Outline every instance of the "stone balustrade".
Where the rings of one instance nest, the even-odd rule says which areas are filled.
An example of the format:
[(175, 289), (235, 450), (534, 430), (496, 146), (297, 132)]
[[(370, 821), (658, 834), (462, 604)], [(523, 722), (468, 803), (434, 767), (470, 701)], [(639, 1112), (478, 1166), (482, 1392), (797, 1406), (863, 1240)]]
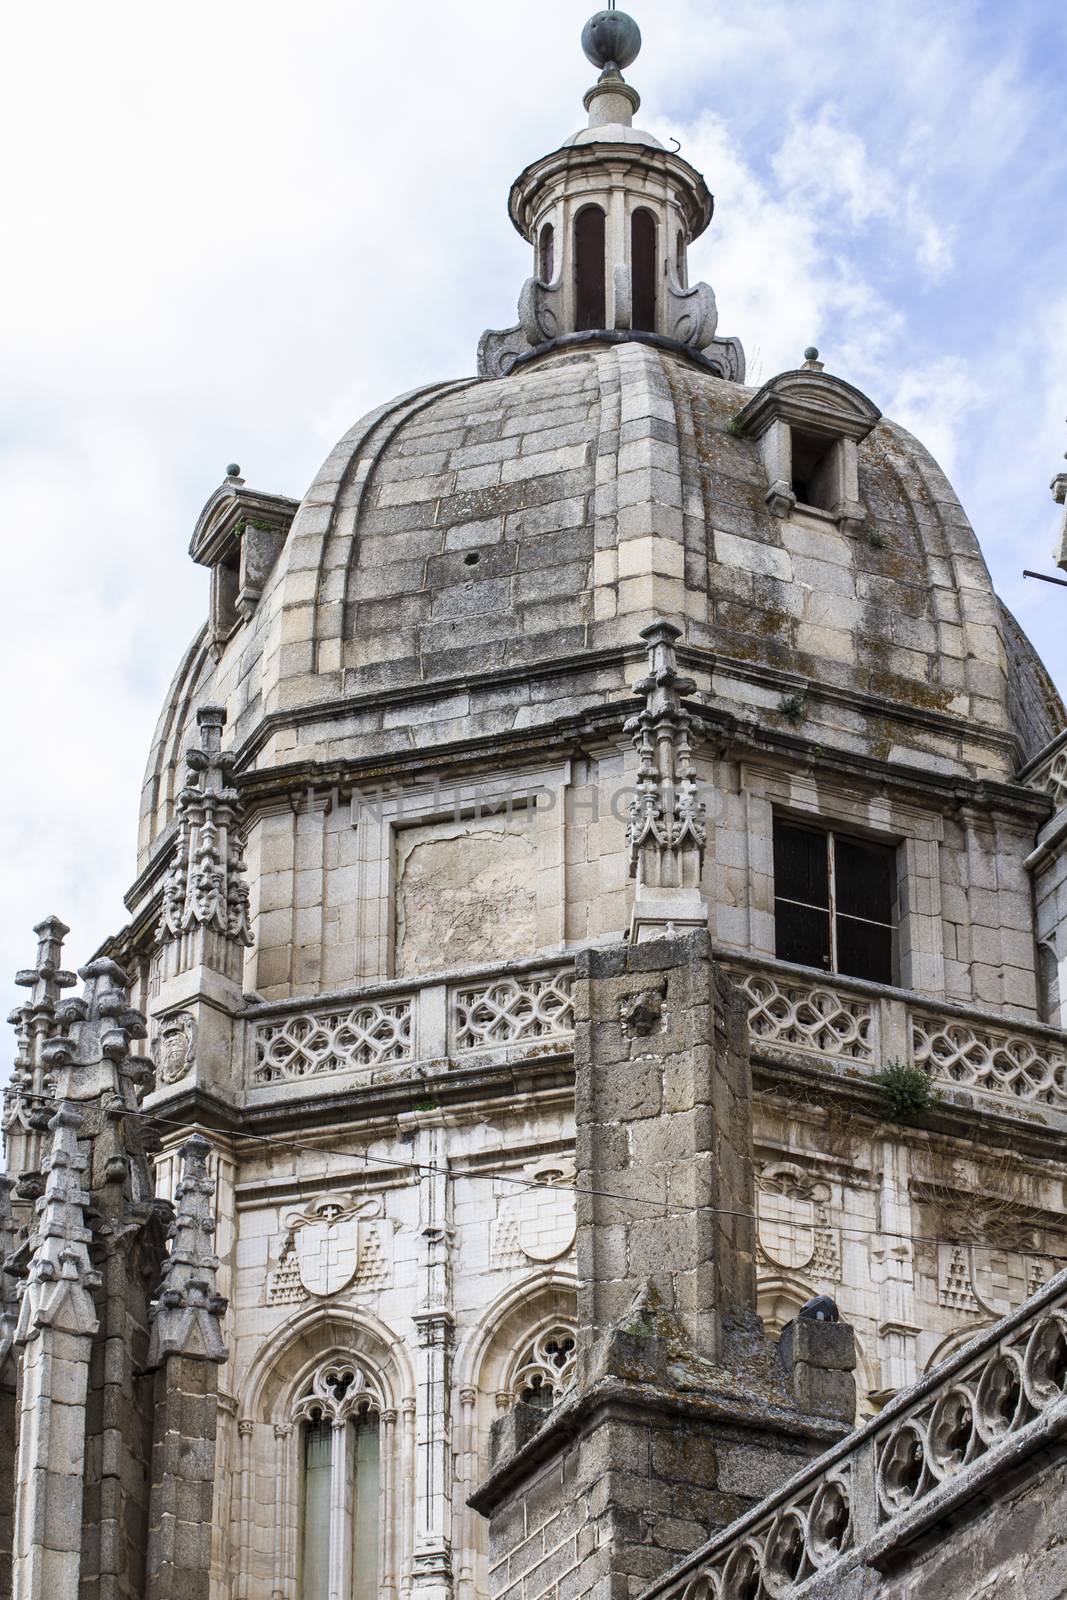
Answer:
[[(558, 957), (475, 970), (455, 979), (399, 980), (338, 995), (257, 1005), (247, 1013), (248, 1059), (245, 1082), (251, 1092), (336, 1077), (374, 1082), (403, 1075), (413, 1063), (461, 1063), (491, 1051), (523, 1055), (568, 1052), (573, 1033), (571, 961)], [(895, 1061), (920, 1067), (939, 1083), (977, 1091), (1007, 1105), (1067, 1111), (1067, 1037), (1059, 1030), (925, 997), (916, 993), (800, 968), (776, 961), (721, 952), (721, 960), (748, 997), (750, 1032), (755, 1056), (768, 1061), (793, 1057), (870, 1074)]]
[(723, 963), (748, 996), (750, 1033), (755, 1054), (771, 1059), (793, 1054), (818, 1059), (839, 1069), (855, 1064), (876, 1071), (894, 1062), (922, 1067), (939, 1084), (981, 1091), (1004, 1101), (1067, 1112), (1067, 1035), (1058, 1029), (1022, 1020), (1005, 1022), (1004, 1016), (878, 984), (821, 973), (762, 958), (722, 954)]
[(1062, 1272), (1020, 1310), (984, 1332), (913, 1387), (896, 1396), (878, 1417), (808, 1466), (648, 1590), (643, 1600), (741, 1600), (757, 1596), (785, 1600), (818, 1575), (817, 1594), (835, 1594), (850, 1570), (879, 1567), (971, 1499), (988, 1492), (999, 1476), (1017, 1475), (1067, 1429), (1067, 1272)]
[(479, 970), (448, 982), (428, 978), (394, 982), (341, 995), (254, 1006), (248, 1015), (247, 1086), (252, 1092), (334, 1078), (378, 1083), (404, 1074), (414, 1063), (468, 1063), (491, 1049), (496, 1055), (569, 1052), (573, 1032), (572, 963), (558, 958)]

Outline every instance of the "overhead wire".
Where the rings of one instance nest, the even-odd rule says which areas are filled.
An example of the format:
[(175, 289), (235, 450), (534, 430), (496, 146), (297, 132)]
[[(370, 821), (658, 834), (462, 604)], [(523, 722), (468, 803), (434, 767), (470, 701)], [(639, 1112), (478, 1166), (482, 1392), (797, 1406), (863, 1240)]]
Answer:
[[(401, 1157), (374, 1156), (363, 1150), (329, 1148), (319, 1141), (301, 1141), (242, 1129), (223, 1133), (226, 1140), (250, 1141), (284, 1153), (311, 1153), (393, 1169), (401, 1168), (430, 1176), (509, 1184), (519, 1189), (558, 1193), (562, 1185), (542, 1182), (499, 1170), (458, 1169)], [(720, 1206), (674, 1203), (669, 1206), (660, 1198), (620, 1192), (577, 1183), (565, 1185), (568, 1192), (625, 1203), (657, 1207), (663, 1221), (684, 1214), (718, 1215), (758, 1223), (759, 1212)], [(922, 1235), (885, 1227), (867, 1227), (860, 1223), (842, 1222), (834, 1225), (845, 1235), (860, 1235), (902, 1239), (913, 1244), (961, 1246), (975, 1241), (958, 1238)], [(156, 1111), (131, 1108), (122, 1114), (188, 1132), (194, 1127), (216, 1132), (207, 1124), (168, 1117)], [(1045, 1260), (1067, 1262), (1067, 1254), (1034, 1249), (1034, 1254)], [(23, 1098), (50, 1106), (57, 1103), (46, 1096), (28, 1096)], [(801, 1226), (819, 1226), (815, 1222)]]

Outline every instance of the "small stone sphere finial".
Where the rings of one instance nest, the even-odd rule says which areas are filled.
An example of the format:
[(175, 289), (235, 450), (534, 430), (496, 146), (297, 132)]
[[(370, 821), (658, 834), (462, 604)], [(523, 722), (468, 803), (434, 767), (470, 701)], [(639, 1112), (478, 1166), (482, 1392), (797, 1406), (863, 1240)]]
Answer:
[(240, 476), (240, 466), (236, 463), (231, 463), (227, 465), (226, 474), (229, 477), (236, 477)]
[(581, 42), (586, 57), (598, 68), (622, 70), (635, 60), (641, 48), (641, 33), (635, 21), (626, 13), (612, 9), (599, 11), (589, 19), (582, 31)]
[(804, 358), (808, 361), (817, 361), (819, 358), (819, 351), (817, 347), (809, 346), (804, 350)]

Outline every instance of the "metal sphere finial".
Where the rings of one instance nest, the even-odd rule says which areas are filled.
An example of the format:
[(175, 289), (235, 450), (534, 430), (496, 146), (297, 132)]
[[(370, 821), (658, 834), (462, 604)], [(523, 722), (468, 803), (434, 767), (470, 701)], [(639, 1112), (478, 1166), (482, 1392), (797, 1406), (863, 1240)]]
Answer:
[(817, 347), (809, 346), (804, 350), (804, 357), (806, 361), (817, 361), (819, 358), (819, 351)]
[(240, 475), (240, 465), (232, 462), (227, 465), (226, 474), (229, 477), (236, 477)]
[(626, 13), (611, 9), (597, 12), (588, 21), (582, 31), (581, 42), (584, 53), (594, 65), (606, 70), (622, 70), (635, 60), (641, 48), (641, 35), (637, 23)]

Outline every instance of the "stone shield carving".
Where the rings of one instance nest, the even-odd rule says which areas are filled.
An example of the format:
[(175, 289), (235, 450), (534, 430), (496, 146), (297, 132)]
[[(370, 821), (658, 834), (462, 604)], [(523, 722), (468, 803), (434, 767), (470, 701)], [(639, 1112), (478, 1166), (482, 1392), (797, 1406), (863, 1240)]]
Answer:
[(530, 1187), (517, 1188), (502, 1199), (493, 1229), (492, 1253), (495, 1264), (519, 1264), (523, 1259), (541, 1264), (557, 1261), (573, 1248), (576, 1231), (574, 1183), (575, 1173), (573, 1161), (554, 1159), (529, 1164), (523, 1171), (521, 1181)]
[(359, 1223), (361, 1218), (377, 1214), (379, 1207), (376, 1200), (354, 1201), (350, 1194), (322, 1196), (308, 1212), (295, 1214), (287, 1219), (297, 1259), (300, 1282), (310, 1294), (321, 1297), (335, 1295), (347, 1287), (355, 1276), (359, 1263)]
[(178, 1082), (190, 1072), (195, 1064), (196, 1028), (195, 1020), (189, 1012), (182, 1011), (168, 1015), (161, 1019), (154, 1046), (153, 1053), (161, 1080), (168, 1085)]
[(818, 1232), (830, 1194), (828, 1185), (812, 1178), (800, 1167), (790, 1163), (778, 1163), (765, 1167), (759, 1175), (757, 1189), (759, 1242), (766, 1257), (772, 1262), (786, 1269), (800, 1269), (811, 1265), (815, 1256)]

